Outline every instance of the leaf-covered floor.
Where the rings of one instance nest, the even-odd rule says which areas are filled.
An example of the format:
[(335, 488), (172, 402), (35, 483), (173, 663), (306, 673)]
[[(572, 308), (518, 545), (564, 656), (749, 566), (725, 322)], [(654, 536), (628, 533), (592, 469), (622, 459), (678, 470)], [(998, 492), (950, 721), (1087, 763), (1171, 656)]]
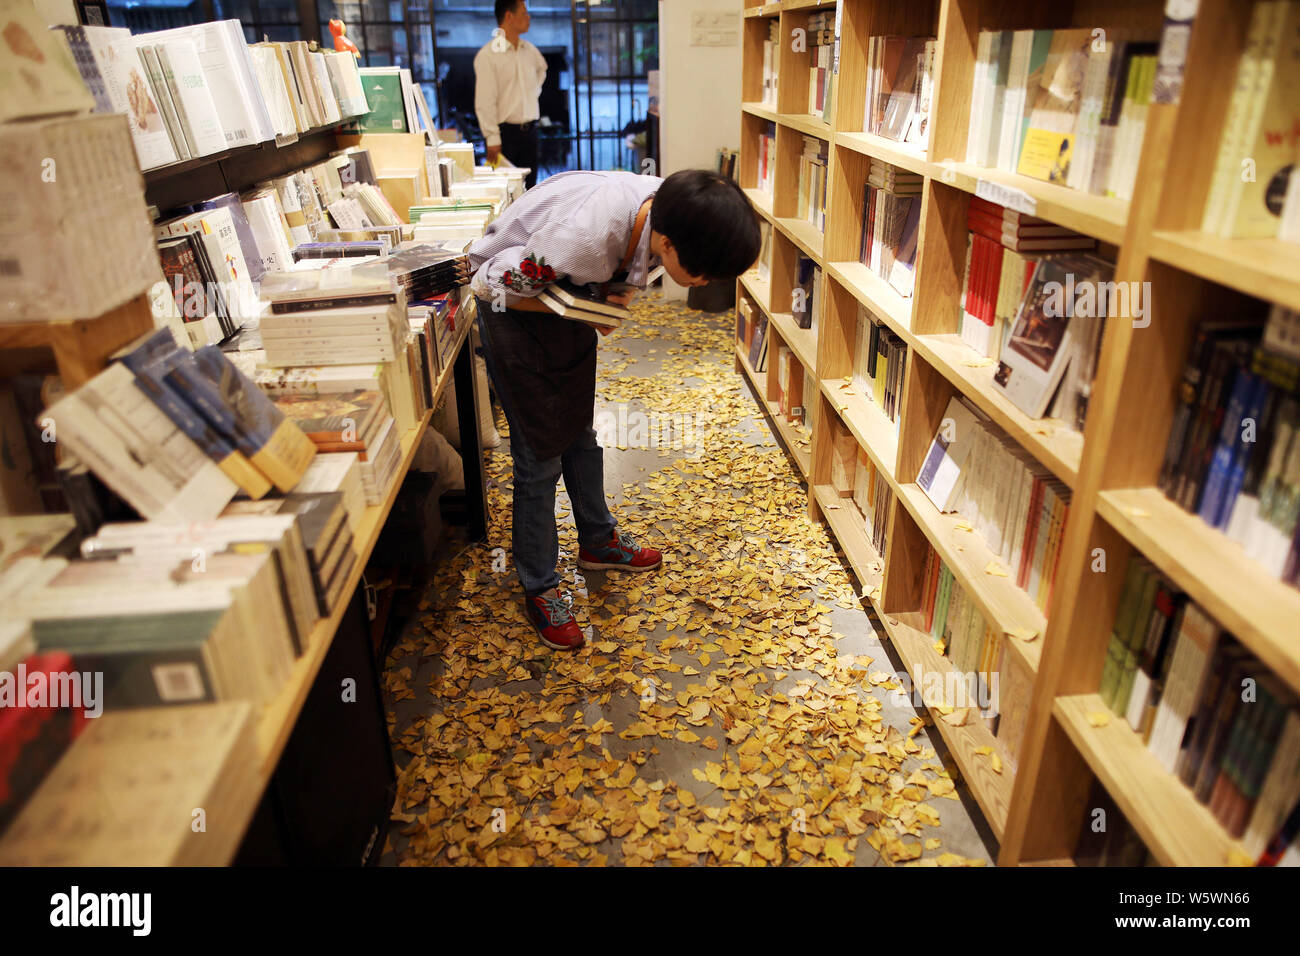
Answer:
[(733, 320), (667, 305), (656, 292), (637, 300), (634, 321), (601, 342), (597, 426), (606, 440), (606, 487), (621, 528), (666, 553), (664, 568), (652, 576), (575, 575), (576, 535), (562, 487), (559, 504), (563, 575), (589, 642), (578, 654), (546, 650), (526, 623), (510, 559), (510, 458), (505, 441), (489, 461), (491, 515), (488, 542), (461, 549), (441, 566), (421, 612), (391, 655), (385, 679), (400, 786), (385, 862), (401, 865), (690, 864), (982, 865), (990, 860), (988, 831), (959, 798), (955, 769), (946, 768), (910, 703), (890, 692), (895, 674), (824, 526), (808, 520), (806, 490), (770, 432), (732, 358)]

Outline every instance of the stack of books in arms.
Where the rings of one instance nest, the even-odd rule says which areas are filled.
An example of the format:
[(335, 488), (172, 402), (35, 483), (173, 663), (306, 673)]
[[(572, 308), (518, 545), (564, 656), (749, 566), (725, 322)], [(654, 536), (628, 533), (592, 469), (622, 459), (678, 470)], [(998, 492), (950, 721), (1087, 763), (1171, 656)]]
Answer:
[(757, 161), (757, 189), (766, 194), (770, 199), (774, 193), (774, 180), (776, 161), (776, 145), (775, 124), (768, 122), (764, 131), (759, 137)]
[[(1290, 0), (1261, 0), (1254, 5), (1244, 52), (1238, 65), (1202, 223), (1202, 231), (1224, 237), (1277, 237), (1289, 242), (1300, 242), (1300, 180), (1291, 174), (1296, 158), (1296, 129), (1300, 127), (1300, 4)], [(1254, 163), (1254, 175), (1247, 179), (1242, 173), (1242, 163), (1248, 158)]]
[(126, 114), (142, 170), (277, 139), (281, 140), (369, 112), (356, 61), (350, 54), (310, 50), (306, 42), (247, 44), (239, 20), (223, 20), (133, 36), (128, 28), (89, 26), (61, 27), (85, 85), (95, 94), (97, 111)]
[(281, 394), (274, 399), (275, 406), (303, 431), (321, 453), (354, 452), (358, 455), (362, 483), (368, 504), (381, 504), (392, 483), (400, 464), (401, 452), (398, 432), (383, 395), (379, 390), (354, 390), (324, 394)]
[(565, 318), (607, 328), (617, 328), (632, 315), (627, 308), (607, 301), (601, 290), (594, 286), (579, 286), (565, 279), (546, 286), (536, 297), (555, 313)]
[(967, 163), (994, 167), (1100, 195), (1131, 199), (1154, 80), (1157, 48), (1153, 39), (1118, 29), (1099, 30), (1087, 29), (982, 31), (978, 40), (966, 156)]
[(1000, 356), (1011, 323), (1030, 284), (1037, 260), (1042, 254), (1055, 251), (1096, 249), (1094, 239), (1036, 217), (1032, 217), (977, 197), (970, 197), (967, 216), (968, 233), (965, 268), (963, 277), (960, 333), (963, 340), (982, 355), (993, 358)]
[(828, 156), (828, 142), (815, 137), (805, 136), (803, 152), (800, 157), (796, 217), (812, 224), (820, 231), (824, 231)]
[(1203, 321), (1194, 335), (1178, 389), (1177, 402), (1158, 484), (1166, 496), (1240, 544), (1248, 555), (1273, 576), (1300, 587), (1300, 353), (1296, 337), (1300, 315), (1275, 305), (1263, 327), (1248, 318)]
[(859, 304), (853, 372), (853, 384), (864, 394), (870, 397), (897, 429), (899, 423), (898, 404), (903, 392), (907, 350), (906, 343), (864, 307)]
[(1045, 614), (1050, 611), (1060, 550), (1069, 513), (1070, 493), (1068, 487), (1049, 473), (1017, 443), (962, 397), (952, 397), (941, 424), (917, 476), (917, 484), (940, 512), (958, 512), (985, 543), (995, 557), (1007, 566), (1017, 586), (1024, 589)]
[(780, 30), (778, 18), (773, 18), (768, 21), (769, 27), (768, 36), (763, 42), (762, 81), (763, 79), (761, 103), (774, 111), (777, 107), (778, 87), (778, 73), (780, 49)]
[[(1109, 707), (1132, 727), (1166, 770), (1177, 775), (1253, 858), (1262, 858), (1300, 802), (1300, 706), (1288, 686), (1146, 561), (1135, 555), (1129, 563), (1102, 674), (1100, 695)], [(1294, 841), (1294, 828), (1282, 846)]]
[(808, 97), (808, 112), (817, 118), (829, 123), (833, 119), (834, 68), (837, 11), (828, 11), (809, 14), (807, 27), (810, 61)]
[(912, 296), (914, 267), (919, 229), (921, 177), (873, 159), (864, 192), (860, 240), (859, 261), (887, 282), (903, 297)]
[(822, 306), (824, 298), (823, 291), (824, 283), (822, 270), (811, 258), (799, 254), (796, 266), (796, 282), (792, 294), (792, 314), (798, 327), (815, 331), (818, 327), (819, 310)]
[(873, 36), (868, 39), (868, 72), (863, 124), (864, 132), (915, 145), (923, 150), (928, 146), (930, 118), (933, 98), (933, 76), (936, 39), (929, 37)]

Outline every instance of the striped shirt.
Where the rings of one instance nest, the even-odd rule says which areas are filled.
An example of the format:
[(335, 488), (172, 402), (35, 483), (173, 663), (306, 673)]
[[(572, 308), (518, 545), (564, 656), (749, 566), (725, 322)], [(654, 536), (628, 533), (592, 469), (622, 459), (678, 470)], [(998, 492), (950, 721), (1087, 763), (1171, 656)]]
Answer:
[[(536, 296), (551, 280), (566, 276), (577, 284), (608, 282), (614, 275), (626, 253), (640, 206), (658, 190), (662, 178), (623, 172), (572, 171), (551, 176), (514, 202), (467, 251), (470, 264), (475, 271), (470, 289), (478, 297), (489, 299), (503, 291), (507, 308), (520, 298)], [(644, 289), (649, 272), (659, 263), (650, 253), (651, 224), (648, 217), (628, 269), (627, 284)]]

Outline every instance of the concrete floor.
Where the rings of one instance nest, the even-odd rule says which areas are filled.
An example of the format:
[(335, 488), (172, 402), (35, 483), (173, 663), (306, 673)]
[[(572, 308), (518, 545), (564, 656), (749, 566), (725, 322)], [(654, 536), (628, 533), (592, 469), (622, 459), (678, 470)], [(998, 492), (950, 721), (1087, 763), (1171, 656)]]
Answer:
[[(629, 640), (614, 630), (626, 614), (646, 614), (635, 648), (620, 647), (623, 662), (607, 670), (579, 671), (575, 741), (604, 719), (613, 726), (584, 752), (636, 769), (625, 789), (629, 804), (659, 793), (676, 813), (676, 837), (639, 825), (620, 843), (614, 808), (623, 805), (618, 785), (585, 768), (580, 774), (583, 806), (607, 838), (575, 848), (564, 834), (555, 853), (554, 797), (579, 791), (571, 785), (546, 786), (563, 774), (538, 771), (543, 787), (531, 795), (517, 792), (520, 765), (563, 767), (564, 748), (529, 724), (535, 708), (557, 693), (573, 695), (578, 655), (554, 655), (529, 636), (518, 609), (518, 586), (509, 562), (508, 436), (489, 458), (493, 520), (487, 543), (467, 546), (454, 533), (424, 611), (399, 642), (384, 673), (395, 757), (402, 778), (393, 828), (382, 862), (389, 865), (535, 862), (538, 846), (550, 862), (715, 863), (717, 856), (688, 854), (679, 847), (683, 836), (724, 817), (767, 820), (769, 833), (777, 831), (767, 793), (755, 794), (755, 811), (738, 812), (735, 793), (699, 782), (708, 762), (734, 758), (736, 749), (712, 726), (673, 725), (723, 739), (719, 751), (672, 736), (624, 739), (619, 734), (647, 714), (647, 681), (660, 701), (682, 692), (712, 671), (696, 654), (728, 634), (750, 635), (740, 624), (715, 621), (707, 640), (681, 644), (688, 636), (645, 613), (672, 596), (594, 572), (575, 578), (575, 536), (563, 487), (557, 500), (564, 574), (581, 621), (591, 621), (588, 644)], [(609, 505), (623, 528), (672, 557), (664, 569), (720, 567), (718, 551), (746, 566), (740, 547), (777, 569), (782, 614), (806, 622), (818, 606), (829, 611), (829, 633), (807, 638), (826, 650), (827, 668), (778, 649), (775, 668), (706, 653), (712, 667), (731, 662), (760, 695), (810, 699), (834, 667), (867, 656), (872, 679), (859, 678), (854, 693), (880, 700), (878, 714), (891, 741), (910, 733), (920, 750), (892, 769), (912, 782), (920, 768), (957, 779), (956, 799), (935, 797), (922, 801), (937, 813), (939, 825), (913, 831), (922, 864), (968, 865), (992, 862), (997, 845), (942, 744), (906, 698), (887, 692), (881, 673), (903, 670), (854, 592), (858, 585), (826, 530), (806, 518), (806, 490), (769, 430), (744, 377), (734, 372), (730, 346), (734, 319), (674, 309), (652, 292), (638, 305), (638, 321), (602, 341), (596, 427), (608, 426), (605, 459)], [(635, 428), (654, 407), (676, 426), (699, 424), (686, 438), (709, 464), (726, 443), (721, 462), (763, 462), (774, 477), (738, 498), (771, 513), (742, 528), (725, 512), (701, 526), (697, 515), (718, 507), (717, 489), (708, 478), (673, 469), (692, 455), (650, 445), (655, 432)], [(497, 733), (485, 780), (455, 771), (473, 756), (486, 723), (472, 714), (490, 700)], [(844, 843), (852, 863), (862, 866), (888, 865), (868, 830)], [(509, 820), (510, 840), (476, 837), (498, 817)], [(815, 759), (802, 772), (813, 795), (828, 761)], [(775, 862), (825, 862), (814, 853), (784, 853)], [(639, 682), (613, 679), (620, 667), (642, 675)], [(659, 499), (667, 487), (683, 499), (666, 508)], [(682, 788), (699, 797), (695, 813), (688, 813)], [(669, 670), (647, 671), (645, 659), (671, 662)], [(755, 835), (749, 828), (730, 831), (729, 841)], [(758, 855), (740, 855), (740, 862), (759, 862)], [(455, 785), (438, 787), (448, 772)], [(646, 591), (640, 603), (626, 597)]]

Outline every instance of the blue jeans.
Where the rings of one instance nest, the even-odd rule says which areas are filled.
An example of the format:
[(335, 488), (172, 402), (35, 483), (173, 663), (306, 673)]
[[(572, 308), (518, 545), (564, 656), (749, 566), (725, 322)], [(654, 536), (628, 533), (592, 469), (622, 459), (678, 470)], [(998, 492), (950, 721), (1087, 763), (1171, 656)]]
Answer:
[(517, 575), (526, 594), (533, 595), (558, 586), (561, 577), (558, 572), (559, 546), (555, 510), (557, 482), (562, 474), (571, 502), (580, 545), (591, 550), (609, 542), (617, 523), (607, 507), (604, 490), (603, 451), (597, 440), (594, 428), (587, 428), (557, 457), (539, 458), (529, 449), (517, 424), (518, 419), (491, 352), (491, 333), (484, 328), (484, 311), (490, 313), (491, 303), (480, 299), (478, 322), (487, 369), (510, 427), (510, 446), (513, 460), (512, 549)]

